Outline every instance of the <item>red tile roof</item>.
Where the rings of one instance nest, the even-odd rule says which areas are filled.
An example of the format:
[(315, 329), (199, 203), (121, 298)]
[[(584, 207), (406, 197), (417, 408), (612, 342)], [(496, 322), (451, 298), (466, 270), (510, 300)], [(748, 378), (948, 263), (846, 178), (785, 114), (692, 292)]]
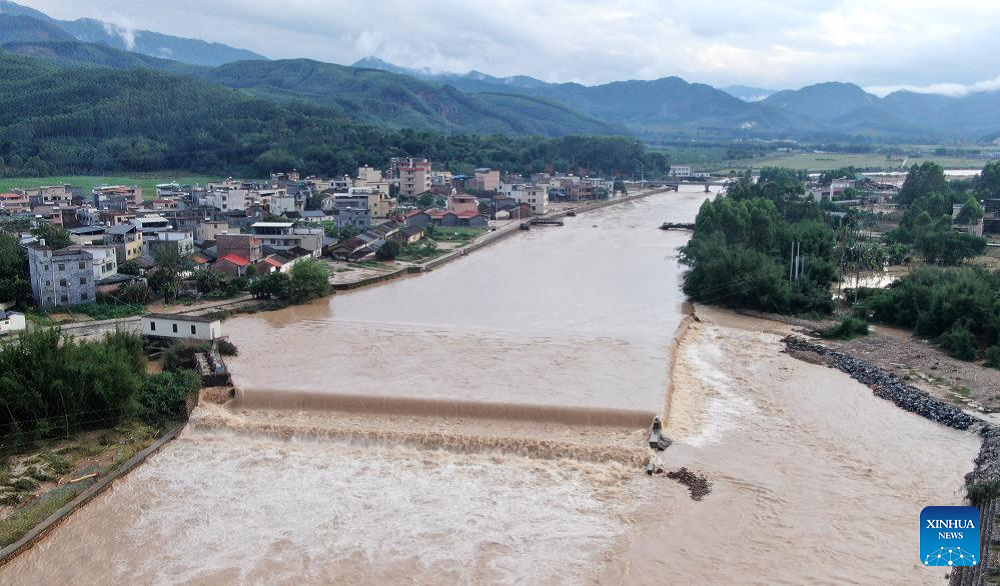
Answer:
[(217, 260), (221, 261), (225, 261), (229, 262), (238, 266), (244, 267), (250, 264), (249, 260), (234, 253), (230, 253)]

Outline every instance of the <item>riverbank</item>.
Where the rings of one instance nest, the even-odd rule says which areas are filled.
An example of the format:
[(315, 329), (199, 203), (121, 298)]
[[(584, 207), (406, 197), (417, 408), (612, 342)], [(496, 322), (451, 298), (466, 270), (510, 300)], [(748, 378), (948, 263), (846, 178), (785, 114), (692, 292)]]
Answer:
[[(964, 361), (952, 357), (928, 340), (918, 336), (911, 331), (877, 324), (872, 324), (869, 335), (849, 340), (824, 340), (823, 344), (834, 350), (861, 357), (918, 389), (987, 420), (1000, 426), (1000, 384), (1000, 370), (985, 367), (980, 363)], [(801, 334), (836, 324), (832, 321), (816, 322), (789, 316), (742, 310), (741, 314), (794, 326), (793, 332)]]

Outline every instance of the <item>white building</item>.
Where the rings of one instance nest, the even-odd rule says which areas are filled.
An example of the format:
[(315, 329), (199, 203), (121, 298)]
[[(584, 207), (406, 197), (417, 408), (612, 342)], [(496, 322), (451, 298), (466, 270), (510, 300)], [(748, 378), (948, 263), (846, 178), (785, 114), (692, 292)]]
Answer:
[(143, 336), (211, 341), (221, 337), (221, 320), (198, 316), (152, 313), (141, 317), (141, 331)]
[(25, 330), (26, 326), (25, 316), (19, 313), (0, 310), (0, 335), (9, 334)]
[(671, 166), (669, 174), (672, 177), (690, 177), (692, 174), (692, 167), (685, 165), (679, 165), (675, 166)]
[(548, 206), (549, 202), (548, 191), (547, 187), (527, 184), (505, 183), (501, 183), (499, 190), (500, 194), (514, 199), (519, 203), (528, 203), (531, 207), (532, 213), (538, 215), (546, 214), (549, 210)]

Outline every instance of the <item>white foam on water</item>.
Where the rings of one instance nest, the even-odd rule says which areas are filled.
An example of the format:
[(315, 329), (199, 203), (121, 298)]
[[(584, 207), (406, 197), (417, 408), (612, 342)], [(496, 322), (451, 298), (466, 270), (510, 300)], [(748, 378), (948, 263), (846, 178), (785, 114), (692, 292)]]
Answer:
[[(16, 561), (5, 575), (21, 583), (64, 583), (81, 569), (89, 580), (119, 583), (261, 582), (323, 583), (390, 578), (396, 573), (416, 583), (581, 583), (628, 525), (623, 504), (634, 490), (635, 470), (614, 464), (590, 464), (409, 449), (365, 448), (327, 441), (284, 440), (226, 432), (190, 431), (72, 518), (65, 526)], [(108, 565), (98, 561), (109, 552), (115, 552), (117, 562)]]

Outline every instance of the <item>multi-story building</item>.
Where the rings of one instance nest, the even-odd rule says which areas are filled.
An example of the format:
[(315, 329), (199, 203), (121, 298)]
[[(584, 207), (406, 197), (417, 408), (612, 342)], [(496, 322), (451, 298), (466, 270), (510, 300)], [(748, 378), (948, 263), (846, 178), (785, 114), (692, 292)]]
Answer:
[(432, 163), (426, 159), (408, 158), (395, 161), (398, 165), (397, 169), (400, 195), (407, 197), (415, 197), (430, 190), (431, 186)]
[(325, 231), (321, 228), (296, 228), (293, 222), (256, 222), (251, 227), (251, 233), (265, 245), (279, 250), (300, 247), (318, 255), (322, 248)]
[(500, 186), (500, 171), (487, 168), (477, 168), (475, 172), (474, 187), (479, 191), (497, 191)]
[(369, 166), (358, 167), (356, 179), (352, 182), (354, 187), (367, 187), (378, 190), (388, 195), (389, 193), (389, 181), (384, 178), (381, 171)]
[(549, 212), (548, 208), (549, 200), (547, 187), (528, 184), (505, 183), (500, 186), (499, 193), (504, 196), (513, 199), (518, 203), (527, 203), (531, 208), (533, 214), (541, 215)]
[(171, 254), (175, 253), (179, 256), (186, 257), (194, 252), (193, 233), (182, 231), (164, 230), (156, 233), (154, 238), (150, 238), (145, 241), (150, 255), (155, 257), (160, 254), (168, 253)]
[(144, 243), (144, 237), (142, 231), (132, 223), (124, 223), (108, 227), (105, 233), (104, 239), (104, 243), (115, 247), (118, 264), (134, 260), (143, 255)]
[(92, 196), (94, 205), (100, 209), (108, 209), (127, 210), (130, 205), (140, 206), (143, 201), (143, 195), (142, 188), (137, 186), (99, 186), (92, 189)]
[(52, 307), (93, 302), (95, 298), (94, 257), (83, 247), (73, 246), (56, 251), (45, 245), (44, 240), (27, 248), (28, 254), (30, 278), (33, 296), (37, 304), (43, 307)]
[(118, 266), (116, 250), (114, 246), (85, 246), (84, 249), (92, 256), (92, 266), (95, 286), (99, 286), (101, 281), (112, 277), (118, 274)]
[(453, 195), (448, 197), (447, 206), (447, 211), (457, 214), (468, 213), (466, 212), (478, 213), (479, 209), (478, 198), (472, 195), (460, 194), (462, 195)]
[(68, 229), (69, 237), (75, 244), (84, 245), (103, 244), (106, 230), (105, 226), (93, 225), (89, 225), (81, 227)]
[(203, 196), (199, 194), (201, 199), (200, 203), (222, 211), (245, 210), (253, 201), (250, 185), (229, 180), (221, 183), (209, 183)]
[(27, 211), (31, 209), (31, 204), (29, 196), (23, 192), (17, 191), (9, 193), (0, 193), (0, 209), (12, 213)]
[(348, 197), (364, 196), (367, 200), (365, 206), (370, 212), (373, 217), (383, 218), (392, 215), (396, 206), (395, 202), (387, 193), (375, 188), (369, 187), (352, 187), (348, 189)]
[(263, 257), (262, 250), (262, 241), (256, 237), (250, 234), (221, 234), (217, 236), (216, 245), (218, 257), (221, 258), (233, 254), (254, 263)]
[(360, 232), (367, 229), (370, 225), (371, 221), (370, 215), (367, 209), (349, 208), (339, 208), (334, 211), (334, 222), (337, 229), (352, 228)]
[(211, 240), (216, 240), (218, 235), (227, 233), (230, 229), (228, 221), (224, 220), (205, 220), (198, 223), (195, 230), (195, 238), (200, 241)]
[(75, 189), (68, 184), (53, 186), (46, 186), (24, 190), (29, 197), (32, 205), (71, 205), (74, 194), (79, 194), (79, 188)]

